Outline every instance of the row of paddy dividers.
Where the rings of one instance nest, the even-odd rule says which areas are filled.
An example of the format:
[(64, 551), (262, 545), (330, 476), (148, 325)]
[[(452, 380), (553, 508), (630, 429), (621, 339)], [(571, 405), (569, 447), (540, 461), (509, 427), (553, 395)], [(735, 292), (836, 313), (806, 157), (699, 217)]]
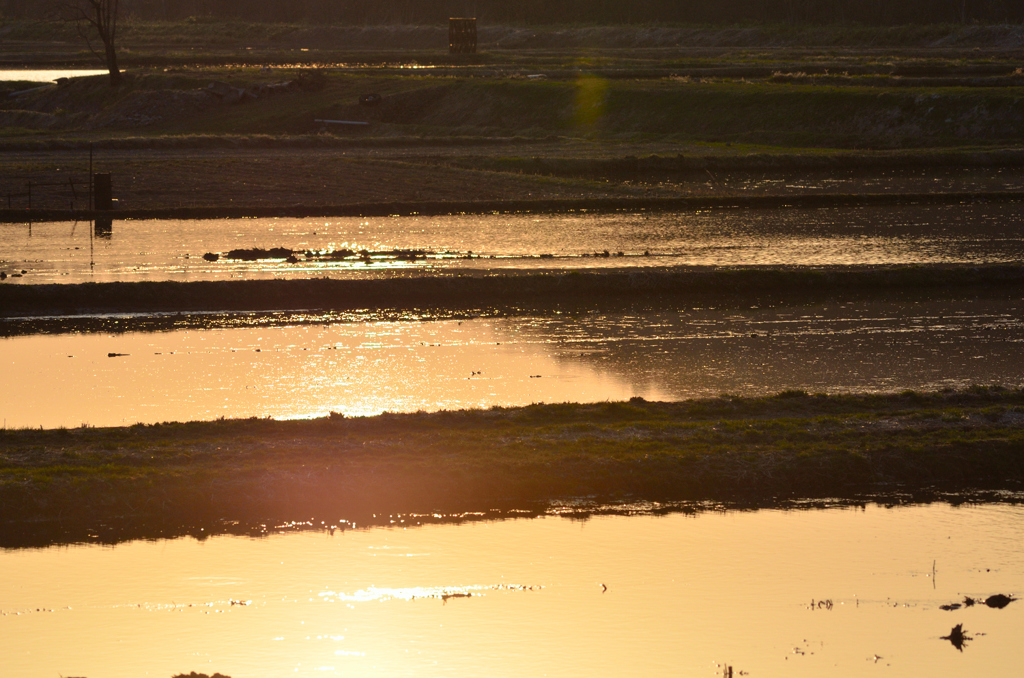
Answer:
[(1018, 297), (1024, 286), (1024, 266), (1017, 264), (935, 264), (931, 265), (711, 267), (633, 267), (592, 270), (513, 271), (415, 275), (370, 279), (333, 279), (329, 278), (177, 282), (155, 281), (68, 284), (0, 284), (0, 334), (10, 335), (40, 331), (39, 316), (54, 316), (49, 331), (71, 331), (79, 320), (76, 316), (124, 313), (209, 313), (303, 311), (461, 312), (516, 313), (628, 304), (667, 305), (686, 303), (812, 303), (828, 299), (937, 297), (994, 295)]
[(1024, 193), (1017, 191), (972, 191), (968, 192), (836, 194), (822, 193), (811, 194), (669, 197), (611, 197), (544, 199), (358, 203), (330, 205), (180, 207), (148, 209), (120, 209), (109, 211), (57, 209), (0, 209), (0, 223), (79, 221), (101, 218), (124, 220), (167, 219), (219, 219), (277, 217), (307, 218), (314, 217), (449, 216), (453, 215), (488, 214), (588, 212), (623, 212), (699, 210), (719, 208), (749, 208), (881, 206), (914, 204), (925, 205), (951, 205), (974, 202), (1003, 202), (1024, 200)]
[(1019, 499), (1024, 475), (1024, 392), (1020, 388), (979, 387), (930, 393), (831, 395), (786, 391), (770, 397), (746, 398), (731, 396), (676, 402), (649, 402), (637, 397), (627, 402), (573, 403), (349, 418), (335, 413), (320, 419), (296, 421), (249, 419), (100, 428), (0, 430), (0, 546), (48, 541), (54, 533), (66, 541), (84, 540), (101, 526), (140, 523), (155, 537), (165, 528), (227, 521), (237, 525), (368, 519), (372, 514), (479, 512), (524, 509), (584, 498), (588, 503), (706, 501), (765, 506), (806, 499), (949, 495), (969, 501), (974, 492), (995, 492)]

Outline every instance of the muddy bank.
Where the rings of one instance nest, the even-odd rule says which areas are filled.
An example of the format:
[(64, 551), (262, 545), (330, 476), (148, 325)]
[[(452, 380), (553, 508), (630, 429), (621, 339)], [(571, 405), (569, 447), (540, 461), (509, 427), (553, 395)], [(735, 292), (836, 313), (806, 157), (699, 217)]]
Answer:
[(1024, 391), (979, 387), (965, 392), (854, 396), (815, 396), (793, 391), (755, 400), (732, 397), (657, 404), (639, 399), (617, 403), (540, 405), (518, 408), (376, 416), (352, 419), (337, 415), (311, 421), (242, 420), (100, 429), (0, 430), (0, 543), (11, 545), (57, 529), (70, 540), (84, 538), (95, 525), (149, 525), (160, 535), (173, 525), (208, 524), (221, 520), (245, 522), (350, 518), (369, 514), (486, 512), (491, 509), (535, 509), (547, 502), (586, 496), (590, 502), (653, 501), (725, 501), (754, 504), (805, 498), (836, 498), (898, 492), (922, 496), (945, 492), (1020, 490), (1024, 475)]
[(945, 205), (975, 202), (1016, 202), (1024, 199), (1018, 191), (992, 191), (986, 192), (830, 194), (677, 197), (663, 198), (606, 197), (526, 200), (495, 200), (359, 203), (332, 205), (183, 207), (162, 209), (123, 209), (105, 212), (84, 210), (36, 209), (0, 209), (0, 222), (13, 223), (56, 221), (81, 221), (100, 218), (124, 220), (139, 219), (204, 219), (282, 217), (303, 218), (311, 217), (434, 216), (500, 213), (623, 212), (695, 210), (720, 208), (844, 207), (848, 206), (925, 205)]
[(12, 318), (53, 315), (64, 316), (109, 313), (200, 312), (311, 310), (340, 311), (443, 309), (446, 313), (464, 310), (503, 309), (557, 309), (617, 301), (654, 303), (661, 300), (735, 299), (794, 303), (855, 295), (895, 295), (918, 292), (963, 293), (986, 290), (1018, 290), (1024, 287), (1024, 265), (932, 265), (920, 266), (701, 268), (697, 267), (643, 268), (558, 272), (517, 272), (479, 275), (419, 276), (349, 280), (326, 279), (181, 282), (153, 282), (26, 285), (0, 284), (0, 317)]

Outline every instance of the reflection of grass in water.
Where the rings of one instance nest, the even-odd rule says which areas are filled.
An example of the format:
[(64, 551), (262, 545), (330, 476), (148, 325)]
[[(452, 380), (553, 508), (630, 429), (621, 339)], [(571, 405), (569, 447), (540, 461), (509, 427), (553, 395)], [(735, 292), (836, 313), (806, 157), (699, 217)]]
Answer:
[(0, 431), (0, 502), (21, 520), (60, 518), (71, 523), (140, 516), (183, 521), (228, 517), (247, 520), (276, 516), (339, 516), (353, 513), (485, 509), (574, 496), (604, 499), (724, 499), (756, 501), (774, 497), (839, 497), (880, 490), (1015, 488), (1024, 478), (1024, 391), (978, 388), (958, 393), (824, 396), (789, 391), (767, 399), (729, 397), (673, 403), (631, 402), (547, 405), (472, 411), (404, 414), (352, 419), (338, 416), (311, 421), (242, 420), (100, 429)]

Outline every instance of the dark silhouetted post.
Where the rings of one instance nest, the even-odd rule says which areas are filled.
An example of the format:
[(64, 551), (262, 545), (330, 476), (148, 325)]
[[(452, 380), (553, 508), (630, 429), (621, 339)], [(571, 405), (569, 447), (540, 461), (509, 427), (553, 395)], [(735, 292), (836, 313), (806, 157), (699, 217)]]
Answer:
[(93, 175), (94, 209), (98, 211), (104, 211), (111, 210), (113, 205), (111, 174), (107, 173), (102, 173)]

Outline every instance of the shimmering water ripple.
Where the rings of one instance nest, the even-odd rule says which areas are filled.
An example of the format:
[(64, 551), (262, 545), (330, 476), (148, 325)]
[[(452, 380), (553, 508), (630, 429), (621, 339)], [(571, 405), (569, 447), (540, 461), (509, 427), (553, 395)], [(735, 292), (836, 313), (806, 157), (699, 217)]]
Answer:
[(1009, 387), (1023, 385), (1024, 304), (1003, 299), (972, 299), (913, 303), (853, 302), (792, 307), (733, 309), (690, 308), (646, 313), (579, 313), (526, 317), (407, 321), (396, 320), (115, 334), (28, 335), (0, 340), (0, 366), (8, 386), (0, 391), (0, 417), (8, 427), (107, 425), (245, 417), (299, 418), (325, 416), (333, 410), (347, 415), (519, 405), (541, 402), (624, 400), (637, 395), (655, 401), (734, 394), (753, 397), (795, 388), (813, 392), (894, 392), (999, 383)]
[[(1024, 209), (1017, 203), (911, 206), (764, 209), (722, 209), (691, 212), (643, 214), (496, 215), (475, 216), (312, 219), (260, 219), (114, 222), (112, 232), (95, 237), (89, 223), (0, 224), (0, 271), (26, 274), (3, 284), (131, 280), (195, 280), (327, 276), (369, 277), (436, 271), (507, 269), (550, 269), (664, 265), (811, 265), (1010, 262), (1024, 260)], [(297, 251), (296, 263), (287, 263), (283, 257), (247, 262), (222, 257), (233, 249), (280, 247)], [(343, 250), (366, 251), (370, 256), (335, 260), (305, 257), (305, 251), (321, 253)], [(387, 254), (395, 250), (423, 250), (427, 255), (410, 260)], [(204, 254), (221, 254), (219, 261), (205, 261)]]

